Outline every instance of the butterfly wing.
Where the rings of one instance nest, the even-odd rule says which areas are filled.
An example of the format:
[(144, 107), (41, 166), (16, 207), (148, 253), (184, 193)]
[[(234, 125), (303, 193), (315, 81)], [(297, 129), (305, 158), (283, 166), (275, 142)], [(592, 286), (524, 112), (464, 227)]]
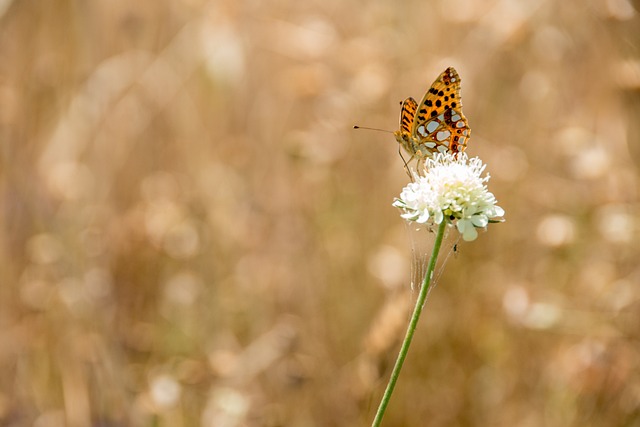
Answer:
[(415, 149), (414, 138), (412, 134), (412, 129), (414, 125), (417, 108), (418, 104), (411, 96), (403, 101), (400, 117), (400, 129), (394, 133), (394, 135), (399, 144), (410, 154), (412, 159), (417, 154)]
[(402, 102), (402, 107), (400, 117), (400, 129), (402, 133), (411, 133), (417, 108), (417, 103), (414, 98), (410, 97)]
[[(454, 67), (449, 67), (437, 78), (418, 105), (412, 116), (413, 121), (410, 133), (416, 140), (418, 147), (417, 153), (423, 154), (422, 146), (426, 149), (425, 155), (438, 151), (443, 152), (448, 151), (455, 153), (464, 151), (470, 136), (470, 130), (467, 120), (462, 112), (462, 105), (460, 93), (460, 78)], [(401, 118), (401, 127), (404, 123), (405, 101)]]

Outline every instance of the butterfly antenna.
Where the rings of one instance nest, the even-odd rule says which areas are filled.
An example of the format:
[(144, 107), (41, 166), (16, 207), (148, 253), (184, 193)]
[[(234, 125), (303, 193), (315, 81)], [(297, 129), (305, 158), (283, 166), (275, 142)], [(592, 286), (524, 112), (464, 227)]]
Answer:
[(392, 131), (381, 129), (376, 128), (364, 127), (356, 125), (354, 125), (353, 128), (356, 129), (362, 129), (367, 130), (378, 131), (388, 133), (393, 133)]
[[(414, 178), (412, 174), (409, 166), (407, 161), (405, 159), (402, 154), (401, 145), (399, 145), (398, 148), (398, 153), (401, 158), (403, 162), (405, 171), (413, 182)], [(394, 132), (382, 129), (366, 127), (359, 126), (354, 124), (353, 128), (356, 129), (361, 129), (377, 131), (388, 133), (394, 133)], [(413, 155), (409, 160), (410, 162), (413, 158)]]

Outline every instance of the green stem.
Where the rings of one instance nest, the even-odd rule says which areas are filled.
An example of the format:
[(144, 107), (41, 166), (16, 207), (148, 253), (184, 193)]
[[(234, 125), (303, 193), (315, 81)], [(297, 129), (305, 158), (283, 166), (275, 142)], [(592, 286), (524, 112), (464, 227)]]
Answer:
[(371, 427), (378, 427), (381, 423), (391, 396), (393, 392), (409, 348), (428, 293), (429, 288), (436, 264), (437, 259), (442, 243), (446, 227), (446, 221), (443, 220), (438, 229), (435, 240), (427, 271), (422, 284), (407, 331), (390, 378)]

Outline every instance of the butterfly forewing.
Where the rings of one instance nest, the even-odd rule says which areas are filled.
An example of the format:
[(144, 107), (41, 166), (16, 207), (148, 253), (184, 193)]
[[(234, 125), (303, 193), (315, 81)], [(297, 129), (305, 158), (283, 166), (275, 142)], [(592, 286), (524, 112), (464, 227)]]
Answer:
[(417, 110), (417, 103), (413, 97), (408, 97), (402, 104), (400, 119), (400, 124), (401, 132), (411, 133), (415, 115)]
[(448, 67), (435, 81), (425, 95), (419, 105), (412, 128), (412, 134), (422, 143), (435, 143), (438, 151), (448, 150), (454, 153), (465, 150), (466, 142), (470, 135), (468, 123), (462, 112), (462, 105), (460, 93), (461, 78), (453, 67)]

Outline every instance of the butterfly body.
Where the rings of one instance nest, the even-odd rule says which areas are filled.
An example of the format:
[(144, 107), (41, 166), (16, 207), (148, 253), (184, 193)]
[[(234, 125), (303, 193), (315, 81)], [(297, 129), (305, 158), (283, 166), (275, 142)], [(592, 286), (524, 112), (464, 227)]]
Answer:
[(411, 155), (411, 159), (416, 158), (420, 161), (438, 152), (448, 152), (457, 153), (465, 150), (470, 134), (468, 123), (462, 112), (462, 106), (460, 94), (460, 78), (453, 67), (448, 67), (435, 81), (425, 95), (419, 104), (411, 96), (402, 103), (400, 119), (400, 129), (393, 133), (399, 144)]

